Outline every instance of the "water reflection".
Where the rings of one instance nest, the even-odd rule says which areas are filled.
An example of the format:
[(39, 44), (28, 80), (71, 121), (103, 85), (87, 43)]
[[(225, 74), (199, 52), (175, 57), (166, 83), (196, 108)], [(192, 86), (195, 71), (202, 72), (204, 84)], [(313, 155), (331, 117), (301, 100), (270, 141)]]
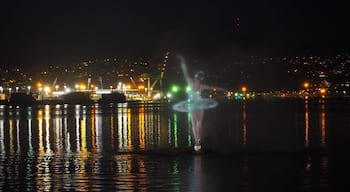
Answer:
[[(188, 147), (180, 144), (187, 142), (181, 141), (182, 137), (178, 137), (178, 129), (177, 114), (168, 115), (167, 109), (145, 104), (131, 107), (124, 103), (119, 105), (106, 106), (58, 105), (52, 106), (48, 105), (31, 107), (13, 107), (1, 106), (0, 111), (0, 162), (10, 165), (6, 167), (0, 165), (0, 170), (4, 170), (0, 173), (1, 183), (5, 183), (14, 176), (24, 174), (27, 186), (21, 186), (32, 190), (55, 191), (62, 187), (55, 184), (56, 182), (65, 183), (64, 189), (78, 188), (87, 190), (101, 187), (105, 181), (103, 175), (105, 171), (106, 163), (104, 158), (122, 151), (127, 152), (155, 149), (183, 148)], [(14, 180), (11, 186), (16, 188), (16, 182), (22, 182)], [(143, 162), (139, 160), (138, 165), (143, 168)], [(22, 165), (26, 169), (21, 169)], [(94, 178), (92, 183), (90, 178)]]
[(246, 145), (247, 143), (247, 119), (246, 104), (245, 99), (242, 104), (242, 124), (243, 140), (243, 145)]
[(320, 125), (321, 137), (321, 141), (322, 147), (326, 147), (326, 119), (325, 104), (325, 100), (323, 99), (320, 100), (321, 104), (320, 117), (320, 123), (321, 121)]
[[(11, 154), (19, 154), (24, 149), (29, 153), (37, 152), (41, 156), (53, 153), (60, 155), (66, 153), (79, 153), (85, 156), (91, 153), (101, 153), (107, 151), (123, 152), (165, 148), (186, 148), (192, 146), (192, 134), (188, 114), (174, 112), (160, 107), (151, 105), (146, 103), (131, 107), (124, 103), (111, 106), (100, 106), (96, 104), (91, 106), (72, 105), (58, 105), (52, 106), (48, 105), (36, 107), (9, 107), (3, 106), (0, 110), (0, 125), (1, 133), (0, 148), (2, 153), (7, 151)], [(253, 104), (243, 101), (240, 105), (241, 109), (222, 108), (208, 113), (214, 114), (224, 109), (230, 114), (229, 122), (214, 129), (215, 124), (226, 123), (221, 120), (217, 121), (213, 118), (204, 122), (207, 134), (207, 145), (213, 143), (221, 143), (214, 137), (219, 137), (234, 148), (246, 146), (251, 149), (258, 146), (264, 147), (266, 140), (262, 133), (269, 133), (270, 143), (282, 144), (281, 141), (295, 141), (283, 139), (292, 136), (298, 139), (298, 122), (293, 121), (293, 114), (281, 107), (283, 111), (279, 111), (278, 106), (273, 109), (260, 108)], [(304, 148), (314, 148), (318, 146), (325, 148), (327, 144), (327, 113), (325, 100), (319, 100), (319, 110), (315, 111), (315, 106), (310, 110), (310, 102), (305, 99), (303, 110), (303, 126)], [(281, 121), (285, 128), (281, 129)], [(248, 126), (252, 131), (248, 133)], [(274, 117), (278, 114), (278, 118)]]
[(328, 190), (331, 188), (331, 184), (329, 182), (329, 176), (330, 174), (328, 157), (327, 156), (323, 156), (315, 155), (314, 156), (308, 155), (305, 162), (305, 167), (303, 173), (304, 178), (303, 179), (303, 185), (305, 190), (308, 191), (323, 191)]
[[(229, 183), (236, 189), (250, 190), (252, 185), (264, 187), (264, 182), (259, 180), (257, 176), (279, 178), (287, 184), (291, 178), (295, 183), (304, 181), (303, 186), (314, 189), (315, 184), (320, 189), (329, 184), (328, 175), (333, 160), (326, 155), (276, 156), (263, 155), (238, 157), (229, 155), (222, 155), (220, 149), (225, 148), (234, 153), (242, 150), (261, 151), (272, 148), (281, 151), (312, 149), (327, 149), (331, 141), (329, 133), (331, 125), (343, 125), (332, 119), (340, 117), (329, 112), (326, 100), (316, 103), (305, 100), (300, 105), (302, 110), (288, 103), (260, 103), (248, 101), (232, 103), (220, 106), (216, 109), (207, 111), (204, 129), (207, 137), (204, 141), (204, 149), (209, 151), (204, 155), (193, 155), (190, 151), (192, 143), (192, 136), (190, 118), (188, 114), (171, 111), (167, 106), (144, 103), (133, 105), (122, 103), (108, 106), (98, 105), (85, 106), (81, 105), (51, 105), (27, 107), (0, 107), (0, 191), (23, 191), (27, 190), (52, 191), (71, 190), (78, 189), (82, 191), (125, 190), (170, 190), (181, 191), (214, 189)], [(277, 181), (266, 179), (271, 185)], [(347, 116), (340, 122), (347, 122)], [(288, 169), (291, 162), (294, 167)], [(233, 183), (229, 178), (236, 178)]]
[[(317, 101), (317, 107), (315, 107), (315, 103), (310, 103), (309, 99), (305, 99), (304, 104), (304, 117), (305, 121), (304, 140), (305, 148), (307, 149), (311, 147), (312, 148), (326, 148), (327, 146), (327, 135), (326, 130), (327, 132), (326, 125), (327, 118), (326, 113), (327, 113), (326, 108), (326, 101), (325, 99), (321, 99)], [(312, 105), (312, 111), (310, 111), (310, 105)], [(319, 110), (315, 112), (315, 108)]]
[(0, 119), (0, 153), (3, 154), (5, 153), (5, 149), (4, 136), (5, 138), (4, 132), (4, 128), (5, 130), (4, 125), (4, 120), (2, 119)]
[[(121, 191), (126, 191), (138, 189), (136, 190), (140, 191), (181, 191), (181, 177), (179, 167), (179, 158), (172, 156), (158, 156), (155, 158), (151, 156), (143, 155), (135, 155), (127, 154), (125, 155), (116, 155), (114, 159), (115, 178), (115, 182), (116, 190)], [(187, 168), (187, 163), (185, 165)]]
[(308, 148), (309, 146), (309, 109), (308, 105), (309, 107), (308, 99), (305, 99), (305, 147)]

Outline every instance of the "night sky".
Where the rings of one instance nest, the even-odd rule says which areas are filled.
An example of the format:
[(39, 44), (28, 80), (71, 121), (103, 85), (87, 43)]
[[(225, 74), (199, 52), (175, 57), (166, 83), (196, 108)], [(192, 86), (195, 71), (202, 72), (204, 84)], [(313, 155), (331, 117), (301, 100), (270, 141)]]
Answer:
[[(337, 1), (296, 1), (292, 0), (284, 1), (119, 1), (77, 1), (73, 0), (49, 1), (26, 1), (14, 0), (1, 3), (0, 10), (1, 29), (0, 36), (0, 65), (41, 66), (52, 64), (62, 64), (92, 58), (119, 57), (156, 59), (160, 57), (166, 51), (201, 60), (217, 61), (224, 64), (226, 60), (232, 60), (236, 57), (248, 55), (277, 56), (301, 54), (330, 54), (349, 51), (349, 28), (347, 6)], [(239, 30), (237, 26), (237, 18), (239, 18)]]

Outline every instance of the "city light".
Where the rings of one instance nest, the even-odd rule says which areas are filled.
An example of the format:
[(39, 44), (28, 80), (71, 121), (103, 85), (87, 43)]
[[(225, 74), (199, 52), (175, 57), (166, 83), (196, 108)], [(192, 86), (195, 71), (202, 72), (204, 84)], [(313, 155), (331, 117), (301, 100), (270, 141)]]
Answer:
[(48, 95), (48, 94), (51, 90), (47, 85), (44, 89), (45, 94)]
[[(115, 76), (111, 71), (119, 71), (113, 66), (107, 73), (97, 74), (88, 70), (88, 68), (94, 65), (93, 61), (88, 61), (88, 65), (82, 68), (75, 69), (71, 69), (64, 67), (65, 72), (72, 71), (74, 80), (69, 77), (62, 77), (51, 70), (46, 71), (46, 76), (33, 80), (29, 77), (29, 81), (22, 82), (18, 79), (5, 79), (4, 83), (0, 85), (0, 93), (6, 94), (6, 98), (10, 98), (10, 92), (33, 94), (34, 98), (41, 94), (42, 98), (50, 97), (53, 92), (63, 91), (67, 93), (71, 90), (66, 87), (70, 86), (74, 92), (75, 91), (91, 92), (92, 94), (96, 94), (97, 84), (101, 89), (105, 88), (123, 93), (132, 99), (132, 95), (136, 97), (152, 99), (155, 93), (164, 90), (164, 87), (159, 87), (161, 80), (145, 71), (139, 71), (132, 67), (128, 71), (132, 71), (136, 73), (131, 75), (126, 73), (119, 73)], [(263, 91), (259, 93), (254, 93), (244, 84), (239, 87), (237, 92), (239, 97), (252, 98), (256, 96), (289, 97), (305, 97), (309, 98), (325, 96), (334, 97), (349, 97), (350, 89), (350, 81), (346, 77), (350, 75), (347, 71), (348, 55), (337, 55), (337, 57), (329, 58), (320, 56), (306, 57), (295, 57), (291, 58), (285, 57), (280, 60), (274, 60), (283, 62), (290, 61), (294, 68), (288, 68), (288, 73), (299, 79), (293, 82), (295, 90), (291, 90), (291, 87), (285, 87), (279, 90), (273, 89), (264, 91), (261, 87), (256, 87)], [(173, 84), (169, 86), (169, 90), (174, 97), (176, 93), (192, 91), (190, 86), (181, 86)], [(237, 98), (233, 92), (226, 92), (226, 99)], [(334, 82), (330, 77), (338, 77), (345, 80)], [(320, 69), (319, 70), (315, 67), (327, 66), (328, 70)], [(166, 82), (164, 78), (161, 84), (166, 85), (172, 82)], [(238, 86), (232, 83), (231, 87), (224, 87), (229, 89)], [(338, 59), (342, 61), (338, 64), (333, 62)], [(60, 69), (59, 64), (52, 69)], [(79, 74), (86, 74), (87, 76), (79, 76)], [(217, 91), (214, 87), (211, 92)], [(164, 59), (169, 59), (168, 54)], [(266, 61), (273, 62), (270, 58)], [(252, 60), (256, 63), (260, 60)], [(53, 90), (47, 91), (47, 87)], [(166, 93), (160, 93), (165, 97)], [(56, 76), (52, 83), (52, 78)], [(126, 81), (125, 77), (130, 77)], [(299, 87), (297, 82), (301, 82)], [(208, 81), (208, 85), (212, 84)], [(207, 95), (210, 97), (214, 95)], [(246, 74), (252, 76), (252, 74)], [(135, 63), (140, 64), (140, 62)]]
[(325, 98), (327, 93), (327, 89), (325, 88), (321, 88), (319, 89), (321, 97), (324, 98)]
[(181, 88), (177, 85), (173, 85), (171, 88), (171, 92), (176, 93), (178, 93), (180, 89)]
[(153, 99), (157, 100), (161, 98), (159, 97), (162, 96), (158, 93), (154, 95), (153, 98)]
[(85, 90), (86, 88), (86, 87), (84, 84), (80, 84), (79, 88), (81, 89), (79, 90)]

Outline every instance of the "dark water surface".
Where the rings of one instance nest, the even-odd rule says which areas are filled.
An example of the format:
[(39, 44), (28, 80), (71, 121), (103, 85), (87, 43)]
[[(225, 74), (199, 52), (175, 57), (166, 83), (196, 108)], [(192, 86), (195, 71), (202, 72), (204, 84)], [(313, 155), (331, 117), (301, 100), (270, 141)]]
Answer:
[(0, 191), (180, 191), (349, 191), (348, 176), (350, 169), (350, 154), (348, 149), (350, 142), (350, 102), (344, 101), (316, 100), (270, 100), (222, 101), (217, 108), (206, 111), (203, 126), (203, 154), (195, 154), (192, 150), (192, 136), (190, 118), (188, 114), (171, 111), (171, 105), (156, 103), (93, 105), (86, 106), (78, 105), (53, 105), (25, 107), (0, 106)]

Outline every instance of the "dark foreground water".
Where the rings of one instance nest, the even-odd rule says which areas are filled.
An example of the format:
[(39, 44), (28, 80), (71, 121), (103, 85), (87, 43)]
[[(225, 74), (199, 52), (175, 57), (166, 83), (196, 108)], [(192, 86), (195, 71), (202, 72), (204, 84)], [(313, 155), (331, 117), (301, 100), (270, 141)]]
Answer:
[(94, 105), (90, 106), (70, 105), (19, 107), (0, 106), (0, 191), (180, 191), (349, 191), (348, 176), (350, 172), (350, 154), (348, 149), (350, 142), (350, 102), (322, 100), (254, 100), (221, 102), (217, 108), (206, 111), (204, 120), (203, 141), (203, 154), (192, 153), (192, 133), (188, 114), (175, 112), (166, 104), (152, 104), (148, 103), (134, 104)]

